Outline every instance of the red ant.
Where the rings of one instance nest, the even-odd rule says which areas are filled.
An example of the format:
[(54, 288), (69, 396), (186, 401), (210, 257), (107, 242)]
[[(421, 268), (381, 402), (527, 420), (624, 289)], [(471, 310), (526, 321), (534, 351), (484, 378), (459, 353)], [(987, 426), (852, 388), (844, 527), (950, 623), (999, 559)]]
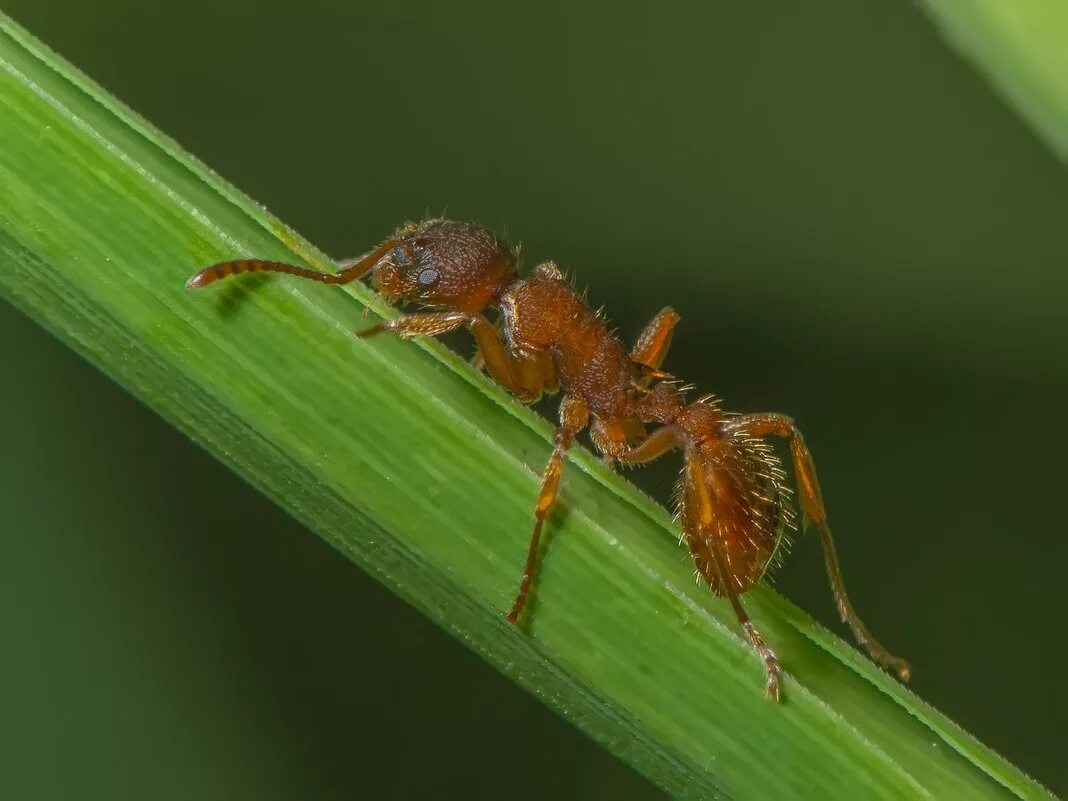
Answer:
[[(630, 465), (645, 463), (673, 449), (682, 450), (684, 463), (676, 499), (678, 515), (697, 571), (716, 595), (728, 597), (749, 642), (765, 664), (767, 696), (779, 700), (781, 665), (741, 605), (740, 596), (759, 581), (778, 557), (795, 521), (782, 465), (764, 438), (771, 436), (788, 438), (803, 516), (818, 528), (834, 597), (842, 618), (874, 660), (908, 680), (910, 667), (876, 642), (854, 611), (845, 590), (810, 453), (792, 419), (776, 413), (738, 415), (722, 412), (710, 395), (686, 404), (683, 389), (660, 369), (679, 316), (666, 307), (648, 325), (630, 352), (611, 334), (603, 318), (588, 307), (552, 261), (539, 264), (527, 278), (519, 278), (517, 251), (482, 227), (441, 219), (405, 224), (369, 254), (343, 264), (338, 274), (326, 274), (286, 264), (256, 260), (230, 261), (206, 267), (189, 279), (188, 288), (200, 288), (232, 274), (256, 271), (282, 272), (328, 284), (346, 284), (370, 273), (371, 284), (391, 302), (412, 301), (436, 311), (406, 315), (357, 333), (363, 338), (390, 331), (404, 337), (435, 336), (465, 326), (476, 339), (481, 360), (492, 377), (523, 402), (533, 402), (544, 392), (563, 390), (553, 452), (543, 473), (535, 510), (535, 521), (520, 588), (506, 619), (517, 624), (531, 592), (542, 528), (556, 500), (566, 451), (587, 426), (594, 445), (607, 459)], [(489, 308), (500, 312), (500, 333), (483, 313)], [(647, 436), (645, 424), (660, 425)]]

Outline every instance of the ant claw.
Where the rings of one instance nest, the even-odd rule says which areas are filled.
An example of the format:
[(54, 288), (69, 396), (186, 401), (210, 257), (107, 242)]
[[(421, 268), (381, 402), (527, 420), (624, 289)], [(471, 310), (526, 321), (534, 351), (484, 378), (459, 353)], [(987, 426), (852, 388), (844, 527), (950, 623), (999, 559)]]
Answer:
[(892, 657), (888, 660), (888, 664), (899, 677), (901, 681), (908, 682), (911, 677), (911, 668), (908, 662), (902, 658)]
[(769, 700), (777, 703), (781, 703), (782, 699), (778, 672), (769, 672), (766, 684), (765, 695)]

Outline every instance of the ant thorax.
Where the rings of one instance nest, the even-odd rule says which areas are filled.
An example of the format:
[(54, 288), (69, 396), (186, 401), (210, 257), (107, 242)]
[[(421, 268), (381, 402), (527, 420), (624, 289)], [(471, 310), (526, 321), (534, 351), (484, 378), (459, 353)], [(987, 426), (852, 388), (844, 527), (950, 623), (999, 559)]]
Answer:
[(610, 333), (603, 318), (587, 306), (551, 261), (537, 267), (528, 279), (516, 282), (502, 294), (500, 302), (505, 337), (515, 351), (523, 354), (550, 353), (562, 390), (583, 399), (592, 413), (621, 413), (629, 402), (630, 382), (636, 375), (636, 368), (620, 341)]

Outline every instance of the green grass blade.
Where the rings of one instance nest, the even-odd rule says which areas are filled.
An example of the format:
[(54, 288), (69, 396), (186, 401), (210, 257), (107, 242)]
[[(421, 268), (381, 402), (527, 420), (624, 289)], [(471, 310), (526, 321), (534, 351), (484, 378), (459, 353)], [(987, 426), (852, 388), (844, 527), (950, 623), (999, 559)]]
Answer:
[(939, 25), (947, 39), (962, 55), (975, 63), (995, 87), (1018, 112), (1029, 121), (1039, 134), (1062, 159), (1068, 160), (1068, 5), (1059, 0), (925, 0), (922, 4)]
[(353, 339), (366, 303), (385, 311), (365, 288), (326, 288), (283, 279), (236, 281), (199, 294), (182, 287), (194, 267), (246, 253), (269, 259), (296, 259), (286, 242), (313, 249), (6, 19), (0, 19), (0, 290), (10, 299), (396, 592), (604, 745), (676, 796), (769, 799), (1049, 798), (1048, 793), (768, 589), (748, 596), (753, 616), (784, 658), (787, 704), (775, 705), (762, 698), (762, 668), (741, 640), (729, 607), (696, 584), (666, 512), (581, 450), (570, 459), (559, 513), (555, 515), (527, 635), (503, 621), (524, 556), (539, 473), (549, 452), (549, 427), (436, 343)]

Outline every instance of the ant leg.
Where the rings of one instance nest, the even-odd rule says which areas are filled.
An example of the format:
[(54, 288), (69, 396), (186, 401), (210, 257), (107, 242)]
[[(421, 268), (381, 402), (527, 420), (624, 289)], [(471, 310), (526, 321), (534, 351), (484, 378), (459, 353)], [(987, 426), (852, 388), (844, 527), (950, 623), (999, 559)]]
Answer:
[(895, 671), (904, 682), (910, 678), (910, 667), (906, 661), (890, 653), (875, 639), (856, 613), (847, 595), (836, 551), (828, 525), (812, 456), (800, 432), (790, 417), (776, 413), (746, 414), (730, 425), (731, 430), (741, 430), (753, 437), (777, 436), (789, 439), (801, 505), (805, 518), (814, 523), (818, 529), (825, 556), (826, 567), (836, 605), (842, 619), (850, 628), (855, 638), (869, 653), (876, 662)]
[(658, 371), (665, 357), (670, 346), (674, 327), (680, 320), (679, 315), (670, 307), (664, 307), (647, 326), (639, 337), (631, 353), (631, 360), (652, 370)]
[(392, 239), (385, 242), (366, 255), (357, 260), (342, 263), (342, 268), (337, 274), (324, 273), (298, 266), (277, 262), (252, 259), (246, 259), (222, 262), (201, 269), (188, 280), (186, 285), (188, 289), (196, 289), (206, 286), (231, 275), (252, 272), (278, 272), (312, 280), (326, 284), (344, 284), (361, 278), (394, 247), (398, 244), (398, 240)]
[[(612, 467), (617, 457), (628, 450), (628, 444), (632, 439), (627, 432), (633, 430), (633, 425), (641, 425), (628, 418), (620, 419), (602, 417), (594, 413), (589, 432), (590, 439), (597, 450), (602, 456), (602, 463), (608, 467)], [(640, 439), (644, 438), (644, 430), (635, 438)]]
[[(542, 387), (548, 391), (555, 391), (558, 385), (553, 364), (550, 355), (546, 352), (535, 354), (530, 357), (518, 357), (510, 355), (513, 372), (519, 383), (526, 387)], [(476, 371), (486, 370), (485, 356), (479, 347), (469, 361)], [(501, 339), (504, 321), (502, 316), (493, 323), (493, 330), (496, 337)]]
[(528, 553), (519, 590), (507, 617), (510, 623), (516, 624), (529, 598), (531, 584), (536, 572), (538, 551), (543, 524), (553, 507), (557, 494), (562, 473), (564, 453), (574, 442), (576, 436), (588, 424), (589, 412), (586, 402), (576, 396), (565, 396), (560, 406), (560, 423), (554, 438), (554, 449), (542, 476), (541, 486), (535, 508), (536, 521), (528, 549)]
[(597, 450), (602, 454), (602, 463), (609, 468), (613, 467), (618, 456), (627, 452), (631, 442), (642, 442), (647, 436), (647, 432), (644, 426), (638, 419), (629, 417), (608, 420), (595, 416), (590, 429), (590, 437)]
[(524, 396), (517, 392), (512, 392), (525, 402), (533, 402), (544, 392), (555, 392), (560, 386), (552, 358), (548, 352), (540, 352), (536, 354), (517, 356), (509, 352), (508, 356), (512, 371), (518, 384), (528, 390), (528, 394)]
[[(476, 349), (475, 354), (471, 357), (470, 362), (473, 368), (478, 371), (485, 369), (485, 360), (480, 349)], [(493, 324), (493, 328), (496, 336), (500, 337), (503, 327), (504, 319), (500, 316)]]
[[(728, 587), (727, 594), (748, 642), (757, 653), (764, 664), (767, 675), (765, 693), (769, 699), (777, 702), (781, 700), (780, 678), (782, 673), (781, 666), (775, 653), (769, 646), (744, 609), (736, 592), (723, 581), (724, 586)], [(716, 559), (718, 564), (719, 560), (718, 553)]]
[(380, 323), (355, 333), (360, 338), (369, 338), (380, 333), (389, 332), (396, 333), (403, 338), (410, 339), (419, 336), (437, 336), (473, 322), (473, 316), (463, 312), (450, 311), (446, 312), (425, 313), (406, 315), (396, 319)]
[(547, 351), (535, 354), (532, 358), (536, 365), (544, 391), (551, 393), (557, 392), (560, 388), (560, 384), (559, 377), (553, 357), (551, 353)]
[(523, 381), (519, 380), (513, 370), (513, 359), (487, 319), (483, 315), (463, 312), (451, 311), (408, 315), (372, 326), (356, 333), (359, 338), (368, 338), (384, 332), (394, 332), (407, 339), (419, 336), (437, 336), (463, 326), (467, 327), (475, 337), (491, 377), (522, 401), (530, 402), (541, 394), (543, 382), (540, 376), (522, 375)]
[(647, 463), (684, 444), (684, 431), (677, 425), (667, 425), (657, 429), (642, 441), (621, 453), (616, 455), (617, 459), (624, 464), (635, 465)]
[(499, 335), (483, 315), (470, 315), (468, 327), (476, 339), (487, 369), (492, 378), (520, 400), (528, 403), (538, 399), (546, 386), (555, 384), (555, 376), (551, 362), (545, 359), (539, 354), (530, 359), (514, 357), (506, 348)]
[[(598, 451), (603, 455), (602, 461), (611, 468), (616, 460), (629, 466), (641, 464), (651, 461), (680, 445), (682, 441), (679, 436), (682, 430), (672, 425), (660, 427), (649, 436), (640, 422), (633, 418), (612, 419), (606, 420), (595, 415), (590, 430), (590, 437)], [(632, 447), (628, 444), (632, 442), (638, 442)]]

